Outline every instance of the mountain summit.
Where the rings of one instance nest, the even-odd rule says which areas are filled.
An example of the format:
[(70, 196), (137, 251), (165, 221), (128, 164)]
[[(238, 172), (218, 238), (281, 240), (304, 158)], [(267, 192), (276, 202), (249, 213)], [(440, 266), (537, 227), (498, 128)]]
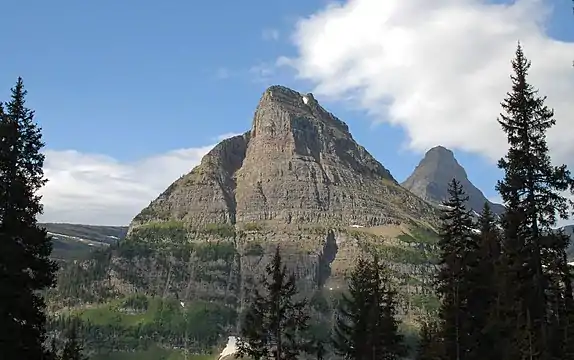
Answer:
[(256, 109), (251, 130), (242, 135), (226, 139), (214, 147), (191, 172), (175, 182), (134, 219), (131, 227), (151, 221), (179, 220), (193, 226), (220, 223), (233, 225), (237, 223), (273, 220), (285, 223), (303, 223), (358, 224), (365, 226), (383, 225), (398, 219), (416, 218), (422, 219), (435, 213), (433, 209), (399, 185), (388, 170), (376, 160), (361, 146), (354, 141), (347, 125), (322, 107), (311, 94), (303, 94), (282, 86), (271, 86), (263, 94)]
[(441, 146), (437, 146), (430, 149), (425, 155), (413, 172), (402, 184), (402, 186), (424, 199), (432, 203), (439, 204), (448, 198), (448, 183), (454, 178), (460, 181), (469, 198), (468, 204), (470, 208), (478, 213), (481, 212), (485, 202), (488, 202), (494, 213), (500, 214), (505, 211), (502, 205), (490, 202), (478, 188), (471, 183), (464, 168), (459, 164), (451, 150)]

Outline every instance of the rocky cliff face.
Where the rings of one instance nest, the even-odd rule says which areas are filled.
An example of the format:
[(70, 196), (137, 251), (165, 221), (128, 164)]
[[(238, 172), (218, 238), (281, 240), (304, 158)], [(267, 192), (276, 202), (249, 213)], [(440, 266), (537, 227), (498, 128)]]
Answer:
[(399, 186), (391, 174), (362, 147), (355, 142), (346, 124), (321, 107), (311, 94), (302, 94), (282, 86), (273, 86), (265, 91), (257, 107), (251, 130), (243, 135), (224, 140), (205, 156), (200, 165), (174, 183), (134, 219), (131, 228), (151, 221), (180, 220), (193, 227), (217, 223), (232, 224), (259, 221), (276, 221), (282, 223), (311, 223), (374, 226), (412, 219), (433, 221), (436, 214), (431, 207)]
[(493, 212), (500, 214), (504, 212), (504, 206), (490, 202), (478, 188), (471, 183), (464, 168), (457, 161), (452, 151), (441, 146), (437, 146), (429, 150), (410, 176), (402, 183), (403, 187), (431, 203), (440, 204), (448, 198), (448, 183), (454, 178), (460, 182), (469, 197), (468, 206), (479, 214), (482, 210), (485, 202), (488, 202)]

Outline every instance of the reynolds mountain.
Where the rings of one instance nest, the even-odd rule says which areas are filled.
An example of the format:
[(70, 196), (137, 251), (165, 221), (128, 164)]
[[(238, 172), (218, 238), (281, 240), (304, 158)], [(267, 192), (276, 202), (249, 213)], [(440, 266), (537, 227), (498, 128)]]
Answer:
[[(130, 351), (155, 344), (162, 348), (182, 348), (185, 333), (194, 352), (201, 352), (226, 342), (227, 337), (236, 333), (254, 276), (261, 274), (278, 245), (287, 266), (297, 275), (299, 288), (311, 301), (318, 336), (324, 336), (332, 318), (333, 297), (344, 288), (346, 274), (361, 253), (376, 251), (387, 261), (399, 286), (403, 318), (408, 322), (437, 305), (427, 287), (435, 260), (436, 229), (439, 219), (438, 209), (398, 184), (389, 171), (354, 140), (347, 125), (323, 108), (311, 94), (303, 94), (281, 86), (272, 86), (264, 92), (256, 109), (251, 129), (242, 135), (226, 139), (214, 147), (190, 173), (178, 179), (135, 217), (125, 240), (95, 253), (92, 260), (71, 264), (63, 270), (52, 303), (56, 311), (66, 311), (90, 321), (87, 332), (97, 346), (111, 347), (113, 351)], [(102, 330), (101, 319), (113, 319), (113, 326)], [(130, 343), (115, 341), (120, 332)]]
[(273, 86), (264, 93), (257, 108), (251, 131), (223, 141), (204, 157), (200, 165), (174, 183), (135, 218), (130, 227), (132, 229), (152, 221), (179, 220), (194, 228), (212, 223), (235, 225), (255, 221), (272, 221), (284, 224), (316, 223), (347, 226), (353, 224), (368, 226), (384, 225), (410, 219), (434, 221), (435, 211), (410, 193), (402, 189), (389, 172), (352, 138), (347, 125), (320, 106), (311, 94), (304, 95), (281, 86)]
[(471, 209), (478, 213), (482, 211), (485, 202), (488, 202), (494, 213), (501, 214), (504, 212), (504, 206), (490, 202), (478, 188), (471, 183), (464, 168), (459, 164), (451, 150), (441, 146), (437, 146), (429, 150), (417, 166), (414, 171), (401, 185), (423, 199), (435, 204), (440, 204), (448, 198), (448, 183), (454, 178), (460, 182), (469, 198), (468, 205)]

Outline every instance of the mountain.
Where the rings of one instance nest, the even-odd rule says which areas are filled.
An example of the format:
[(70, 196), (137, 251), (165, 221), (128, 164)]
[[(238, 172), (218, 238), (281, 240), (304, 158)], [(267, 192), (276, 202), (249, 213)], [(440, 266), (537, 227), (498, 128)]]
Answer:
[(117, 226), (98, 226), (78, 224), (58, 223), (40, 223), (39, 225), (47, 230), (48, 234), (52, 237), (53, 247), (52, 258), (64, 261), (84, 258), (95, 249), (108, 246), (117, 242), (126, 236), (128, 228)]
[(448, 184), (454, 177), (460, 182), (469, 198), (468, 204), (471, 209), (478, 213), (482, 211), (485, 202), (488, 202), (494, 213), (498, 214), (502, 214), (505, 210), (503, 205), (494, 203), (488, 200), (481, 191), (474, 185), (470, 181), (465, 170), (457, 161), (452, 151), (442, 146), (436, 146), (427, 151), (424, 157), (417, 166), (413, 172), (402, 184), (402, 186), (423, 199), (435, 204), (440, 204), (448, 198)]
[[(436, 246), (439, 209), (399, 185), (390, 172), (354, 140), (347, 125), (321, 106), (311, 94), (303, 94), (281, 86), (272, 86), (263, 93), (255, 112), (251, 129), (245, 133), (222, 141), (206, 154), (199, 165), (173, 183), (132, 220), (125, 240), (106, 248), (95, 251), (89, 260), (69, 264), (60, 273), (57, 288), (50, 295), (53, 314), (76, 316), (85, 322), (83, 330), (93, 348), (128, 352), (152, 346), (173, 349), (191, 346), (190, 351), (201, 353), (217, 347), (222, 350), (229, 336), (235, 336), (251, 288), (279, 245), (286, 265), (297, 275), (300, 292), (310, 299), (316, 336), (324, 336), (333, 318), (334, 303), (346, 284), (345, 276), (360, 254), (375, 251), (388, 263), (399, 286), (402, 316), (408, 326), (421, 314), (437, 306), (437, 301), (428, 290), (431, 270), (436, 262)], [(57, 332), (63, 325), (55, 319), (50, 328)], [(182, 321), (188, 322), (186, 332), (182, 334)], [(117, 342), (118, 335), (126, 341)]]
[(215, 223), (232, 225), (256, 221), (277, 221), (281, 223), (311, 223), (372, 226), (387, 224), (395, 219), (430, 218), (434, 214), (431, 208), (401, 188), (389, 172), (352, 138), (347, 125), (320, 106), (311, 94), (303, 95), (285, 87), (273, 86), (264, 93), (257, 108), (251, 131), (223, 141), (204, 157), (200, 165), (174, 183), (135, 218), (130, 228), (153, 221), (179, 220), (193, 227)]

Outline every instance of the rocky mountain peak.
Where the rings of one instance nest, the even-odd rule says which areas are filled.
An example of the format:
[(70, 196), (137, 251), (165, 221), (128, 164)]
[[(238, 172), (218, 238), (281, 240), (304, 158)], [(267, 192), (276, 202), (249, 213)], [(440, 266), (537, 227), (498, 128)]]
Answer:
[(271, 220), (286, 223), (357, 223), (367, 225), (384, 224), (399, 218), (434, 216), (434, 210), (409, 192), (400, 187), (389, 171), (352, 138), (347, 125), (321, 106), (312, 94), (304, 94), (282, 86), (274, 85), (265, 90), (256, 108), (251, 130), (243, 135), (224, 140), (205, 156), (200, 165), (174, 183), (135, 218), (132, 227), (150, 221), (180, 220), (194, 226), (216, 223), (254, 222)]
[(465, 170), (458, 162), (455, 157), (453, 151), (442, 146), (436, 146), (427, 151), (425, 155), (413, 172), (402, 184), (402, 186), (424, 199), (432, 203), (439, 204), (448, 198), (448, 183), (454, 178), (461, 182), (461, 184), (469, 197), (468, 205), (473, 210), (480, 213), (483, 207), (485, 202), (488, 202), (494, 212), (498, 214), (502, 213), (505, 209), (502, 205), (493, 203), (487, 200), (481, 190), (471, 183)]
[(275, 136), (277, 132), (284, 131), (303, 131), (307, 128), (305, 122), (309, 121), (319, 123), (323, 126), (330, 127), (338, 130), (346, 136), (351, 137), (349, 130), (347, 125), (327, 111), (317, 102), (312, 93), (303, 94), (283, 86), (275, 85), (268, 88), (263, 94), (256, 109), (251, 132), (253, 137), (258, 136), (258, 134), (266, 134), (270, 136)]

